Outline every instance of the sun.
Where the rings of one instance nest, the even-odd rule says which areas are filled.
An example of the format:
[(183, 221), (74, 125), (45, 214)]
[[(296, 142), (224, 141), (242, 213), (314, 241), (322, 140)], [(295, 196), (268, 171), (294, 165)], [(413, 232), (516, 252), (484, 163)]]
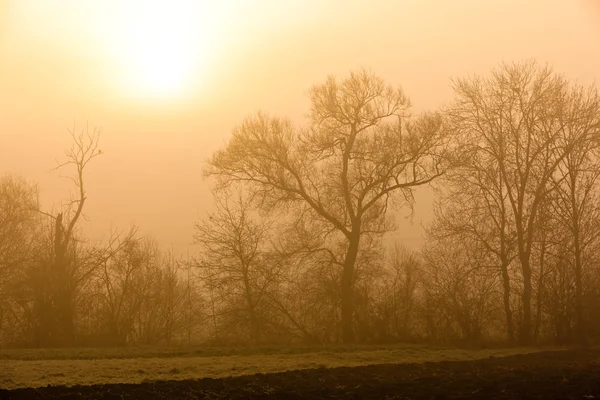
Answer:
[(130, 76), (134, 83), (142, 88), (163, 92), (173, 91), (179, 89), (193, 68), (200, 49), (193, 45), (193, 41), (174, 20), (156, 13), (146, 16), (134, 24), (134, 30), (129, 38), (128, 65)]
[(114, 27), (115, 34), (112, 46), (118, 60), (121, 78), (119, 84), (128, 95), (139, 97), (168, 97), (179, 96), (200, 79), (214, 54), (217, 35), (215, 26), (219, 18), (219, 11), (214, 4), (218, 2), (195, 0), (184, 1), (180, 0), (149, 0), (142, 2), (124, 2), (119, 27)]

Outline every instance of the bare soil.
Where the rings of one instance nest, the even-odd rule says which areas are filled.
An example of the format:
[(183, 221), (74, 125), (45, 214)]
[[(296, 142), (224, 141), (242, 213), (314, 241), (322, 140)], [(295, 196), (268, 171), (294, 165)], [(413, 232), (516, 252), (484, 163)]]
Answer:
[(552, 351), (470, 361), (451, 361), (414, 364), (387, 364), (355, 367), (323, 368), (213, 379), (144, 382), (140, 384), (104, 384), (85, 386), (51, 386), (39, 388), (26, 388), (0, 391), (0, 398), (5, 399), (219, 399), (460, 399), (600, 399), (600, 350)]

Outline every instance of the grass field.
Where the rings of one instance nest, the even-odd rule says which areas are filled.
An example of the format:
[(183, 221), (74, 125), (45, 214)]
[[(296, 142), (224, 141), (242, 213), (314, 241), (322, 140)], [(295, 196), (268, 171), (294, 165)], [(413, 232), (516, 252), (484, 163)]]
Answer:
[(19, 350), (0, 350), (0, 388), (8, 389), (24, 387), (37, 387), (49, 385), (86, 385), (98, 383), (139, 383), (144, 381), (196, 379), (206, 377), (221, 377), (304, 369), (396, 363), (417, 363), (450, 360), (472, 360), (536, 352), (542, 349), (528, 348), (481, 349), (458, 349), (410, 345), (368, 346), (300, 347), (279, 348), (273, 347), (255, 348), (155, 347), (149, 348), (139, 347), (117, 348)]

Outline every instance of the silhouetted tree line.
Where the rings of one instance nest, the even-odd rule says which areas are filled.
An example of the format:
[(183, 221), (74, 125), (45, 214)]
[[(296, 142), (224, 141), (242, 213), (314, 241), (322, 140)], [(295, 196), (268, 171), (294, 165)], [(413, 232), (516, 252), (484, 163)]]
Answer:
[(151, 239), (139, 237), (134, 229), (125, 234), (112, 233), (106, 244), (87, 243), (77, 229), (86, 203), (85, 172), (91, 161), (102, 153), (98, 149), (99, 132), (86, 130), (80, 133), (72, 132), (73, 146), (66, 153), (66, 160), (56, 168), (70, 170), (66, 177), (71, 180), (77, 193), (56, 212), (45, 212), (40, 208), (37, 186), (17, 176), (7, 175), (0, 178), (0, 345), (45, 347), (85, 345), (123, 345), (127, 343), (139, 343), (150, 344), (190, 338), (197, 328), (200, 314), (198, 310), (202, 303), (196, 285), (179, 262), (171, 254), (161, 251)]
[[(60, 169), (71, 168), (76, 194), (58, 213), (41, 211), (36, 186), (14, 175), (0, 179), (0, 344), (18, 346), (109, 345), (200, 342), (218, 344), (381, 342), (419, 340), (484, 342), (490, 340), (526, 344), (543, 342), (588, 344), (600, 338), (600, 189), (600, 98), (595, 87), (582, 88), (534, 61), (501, 65), (488, 76), (453, 80), (455, 100), (439, 111), (413, 115), (406, 94), (365, 70), (355, 71), (342, 81), (332, 77), (310, 90), (311, 108), (305, 127), (262, 113), (246, 119), (234, 130), (229, 143), (209, 160), (204, 174), (212, 180), (215, 209), (195, 225), (196, 256), (189, 260), (178, 259), (135, 231), (111, 235), (106, 244), (87, 243), (77, 229), (86, 199), (84, 180), (86, 167), (98, 154), (98, 132), (73, 133), (73, 145)], [(413, 207), (416, 188), (432, 184), (436, 194), (435, 219), (427, 229), (424, 247), (413, 252), (392, 243), (395, 211)]]

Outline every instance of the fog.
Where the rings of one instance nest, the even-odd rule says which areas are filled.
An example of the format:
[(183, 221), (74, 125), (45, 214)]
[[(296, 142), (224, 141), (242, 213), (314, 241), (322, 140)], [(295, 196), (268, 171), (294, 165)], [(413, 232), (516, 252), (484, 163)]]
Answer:
[(600, 398), (600, 58), (600, 0), (221, 0), (0, 0), (0, 398), (210, 398), (582, 398)]
[[(210, 27), (201, 33), (210, 41), (176, 91), (162, 95), (143, 91), (148, 88), (131, 85), (136, 74), (123, 66), (128, 63), (125, 27), (136, 22), (136, 2), (127, 8), (119, 2), (22, 0), (18, 1), (0, 1), (0, 171), (17, 173), (40, 184), (43, 206), (47, 211), (69, 198), (70, 183), (51, 170), (71, 143), (67, 129), (88, 125), (102, 128), (101, 147), (104, 153), (88, 170), (88, 198), (82, 230), (90, 239), (104, 239), (111, 227), (124, 231), (133, 223), (157, 239), (161, 246), (188, 252), (195, 222), (212, 207), (207, 181), (201, 178), (205, 160), (227, 142), (233, 128), (245, 117), (261, 110), (303, 123), (309, 110), (308, 89), (333, 74), (341, 77), (359, 67), (367, 67), (390, 83), (402, 86), (417, 111), (434, 109), (452, 100), (450, 78), (488, 72), (500, 62), (533, 58), (586, 85), (600, 77), (600, 32), (597, 1), (431, 1), (297, 1), (282, 3), (274, 1), (233, 1), (219, 7), (208, 4), (196, 10), (186, 2), (174, 2), (171, 7)], [(421, 243), (421, 222), (431, 221), (430, 195), (424, 192), (418, 202), (412, 224), (400, 217), (401, 228), (395, 235), (411, 247)], [(171, 55), (158, 45), (156, 59)]]

